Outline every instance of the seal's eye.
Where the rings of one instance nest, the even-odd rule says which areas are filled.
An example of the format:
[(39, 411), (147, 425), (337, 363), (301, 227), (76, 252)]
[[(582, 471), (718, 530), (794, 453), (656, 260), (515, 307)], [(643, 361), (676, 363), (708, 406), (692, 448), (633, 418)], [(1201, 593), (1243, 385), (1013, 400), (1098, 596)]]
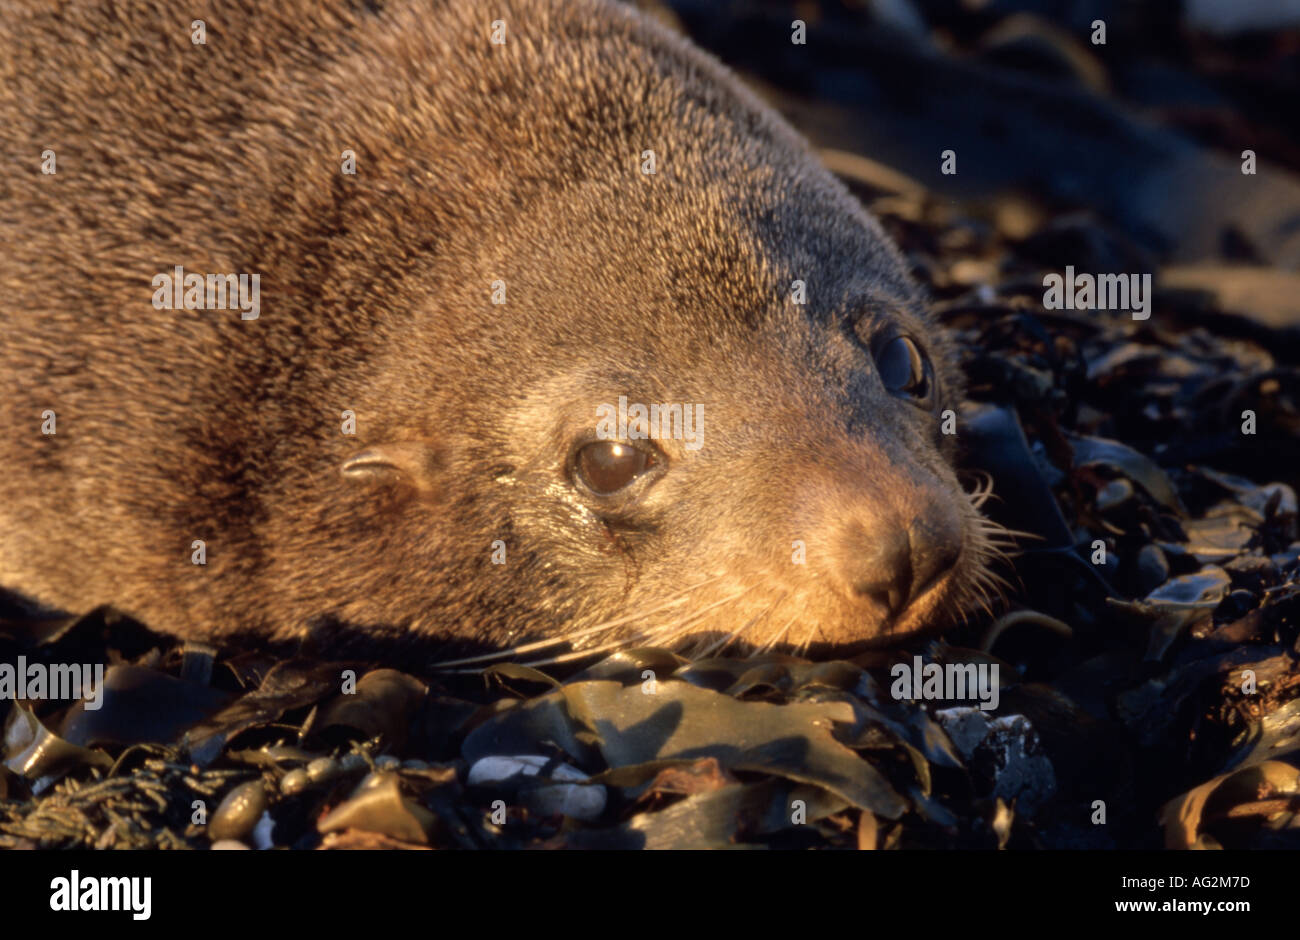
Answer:
[(607, 496), (622, 489), (655, 464), (655, 458), (647, 452), (628, 444), (615, 441), (596, 441), (584, 445), (577, 453), (575, 463), (576, 472), (582, 483), (595, 493)]
[(925, 399), (929, 395), (930, 375), (929, 363), (915, 343), (907, 336), (897, 336), (880, 347), (875, 357), (876, 363), (882, 382), (890, 392), (920, 400)]

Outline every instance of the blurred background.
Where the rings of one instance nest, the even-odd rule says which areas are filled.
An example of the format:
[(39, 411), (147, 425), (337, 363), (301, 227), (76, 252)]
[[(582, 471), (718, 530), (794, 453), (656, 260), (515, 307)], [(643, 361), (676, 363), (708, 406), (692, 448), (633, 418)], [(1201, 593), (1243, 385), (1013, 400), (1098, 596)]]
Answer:
[[(1162, 287), (1206, 291), (1221, 310), (1285, 329), (1300, 323), (1300, 0), (742, 0), (639, 0), (639, 5), (681, 30), (736, 70), (812, 141), (828, 164), (869, 201), (889, 196), (883, 215), (903, 199), (929, 198), (960, 210), (972, 224), (989, 226), (1026, 260), (1096, 272), (1153, 272)], [(967, 262), (954, 273), (959, 283), (979, 281), (980, 267)], [(927, 271), (924, 256), (915, 259), (943, 292), (950, 270)], [(955, 151), (957, 173), (942, 174), (940, 153)], [(791, 42), (794, 20), (806, 23), (806, 43)], [(1243, 173), (1243, 151), (1253, 151), (1255, 173)], [(996, 271), (1003, 259), (988, 255)]]

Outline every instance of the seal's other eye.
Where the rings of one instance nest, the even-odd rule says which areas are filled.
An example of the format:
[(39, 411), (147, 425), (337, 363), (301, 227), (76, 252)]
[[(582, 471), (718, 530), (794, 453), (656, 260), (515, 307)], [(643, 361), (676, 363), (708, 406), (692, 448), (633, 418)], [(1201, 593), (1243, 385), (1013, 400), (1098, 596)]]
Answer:
[(913, 340), (905, 336), (898, 336), (883, 344), (876, 353), (875, 360), (882, 382), (891, 393), (912, 398), (921, 401), (928, 397), (930, 389), (930, 364)]
[(576, 474), (584, 485), (596, 494), (610, 495), (626, 487), (642, 474), (655, 465), (655, 458), (650, 453), (628, 444), (616, 441), (595, 441), (585, 445), (578, 450), (575, 461)]

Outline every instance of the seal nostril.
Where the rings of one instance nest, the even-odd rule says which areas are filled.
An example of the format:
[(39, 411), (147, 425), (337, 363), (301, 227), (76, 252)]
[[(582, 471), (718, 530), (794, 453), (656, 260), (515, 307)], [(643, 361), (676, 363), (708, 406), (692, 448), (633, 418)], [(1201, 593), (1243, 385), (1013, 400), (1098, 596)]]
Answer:
[(847, 584), (856, 595), (869, 600), (882, 607), (893, 617), (905, 608), (911, 597), (913, 580), (912, 551), (908, 533), (901, 528), (886, 526), (872, 531), (858, 524), (849, 529), (851, 536), (843, 550), (841, 571)]
[(960, 525), (956, 518), (935, 509), (914, 518), (909, 525), (892, 525), (881, 519), (854, 520), (842, 530), (839, 568), (844, 584), (858, 597), (884, 610), (890, 618), (899, 618), (914, 601), (940, 582), (959, 560), (961, 552)]
[(868, 598), (885, 609), (892, 616), (896, 616), (905, 609), (911, 598), (910, 593), (902, 583), (884, 587), (875, 587), (875, 589), (864, 589), (860, 587), (857, 593)]
[(955, 565), (960, 555), (960, 545), (944, 541), (920, 545), (913, 551), (913, 562), (916, 575), (913, 584), (911, 599), (919, 596), (932, 586)]
[(883, 590), (868, 592), (866, 596), (875, 603), (884, 608), (892, 611), (892, 601), (891, 592)]
[(877, 595), (888, 611), (891, 616), (897, 616), (905, 609), (910, 599), (909, 592), (904, 585), (896, 585), (886, 592), (881, 592)]

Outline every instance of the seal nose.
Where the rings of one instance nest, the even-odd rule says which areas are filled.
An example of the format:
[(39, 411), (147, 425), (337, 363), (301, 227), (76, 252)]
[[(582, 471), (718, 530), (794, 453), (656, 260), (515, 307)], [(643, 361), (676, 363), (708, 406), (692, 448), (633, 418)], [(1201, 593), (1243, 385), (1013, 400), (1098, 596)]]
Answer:
[(907, 532), (899, 528), (884, 527), (872, 537), (866, 527), (858, 526), (853, 541), (859, 543), (848, 548), (852, 560), (847, 560), (847, 580), (855, 593), (882, 605), (893, 615), (901, 611), (911, 597), (913, 577), (910, 540)]
[(854, 594), (884, 607), (895, 618), (956, 563), (960, 548), (948, 525), (937, 525), (921, 517), (905, 526), (892, 521), (882, 521), (873, 525), (856, 522), (849, 526), (841, 558), (841, 575)]

